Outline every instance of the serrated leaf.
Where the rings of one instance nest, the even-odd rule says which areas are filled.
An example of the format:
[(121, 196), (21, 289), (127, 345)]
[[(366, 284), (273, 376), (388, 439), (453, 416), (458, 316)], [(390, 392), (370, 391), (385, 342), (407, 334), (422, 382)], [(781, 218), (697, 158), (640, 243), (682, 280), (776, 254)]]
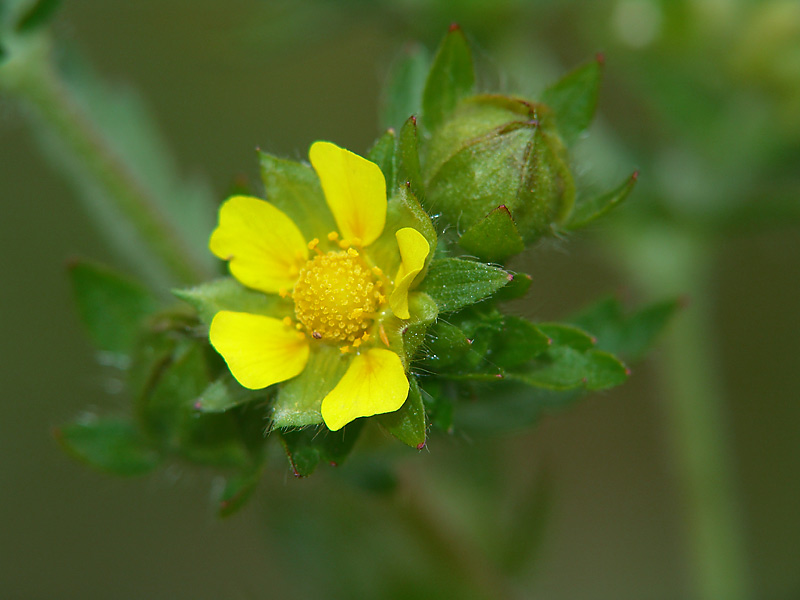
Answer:
[(424, 446), (426, 438), (426, 421), (425, 410), (420, 390), (416, 378), (412, 376), (409, 379), (409, 395), (402, 407), (397, 411), (377, 416), (381, 425), (395, 437), (412, 448), (420, 449)]
[(591, 349), (595, 344), (597, 340), (590, 334), (576, 326), (563, 323), (538, 323), (537, 328), (548, 337), (551, 339), (554, 346), (566, 346), (579, 351), (585, 351)]
[(112, 474), (125, 476), (140, 475), (151, 471), (161, 463), (161, 457), (145, 436), (129, 420), (114, 418), (88, 418), (66, 425), (56, 430), (56, 438), (67, 452), (95, 468)]
[(216, 380), (209, 384), (195, 402), (194, 407), (198, 411), (207, 413), (224, 412), (260, 397), (264, 399), (268, 394), (263, 391), (257, 391), (246, 389), (236, 382), (231, 375), (226, 373)]
[(249, 289), (245, 287), (232, 277), (225, 277), (188, 288), (173, 290), (175, 296), (189, 303), (197, 310), (199, 319), (208, 326), (216, 313), (222, 310), (258, 314), (280, 318), (293, 313), (294, 308), (290, 300), (283, 299), (275, 294), (267, 294)]
[(259, 151), (261, 177), (265, 187), (266, 199), (290, 217), (308, 240), (315, 238), (324, 239), (329, 232), (337, 230), (335, 222), (325, 200), (316, 172), (309, 166), (298, 162), (282, 159)]
[(348, 367), (350, 359), (341, 353), (338, 347), (323, 345), (321, 344), (311, 352), (308, 363), (303, 371), (299, 375), (280, 386), (273, 408), (272, 418), (274, 427), (281, 428), (306, 426), (322, 423), (321, 408), (322, 400), (337, 384)]
[(76, 262), (70, 266), (69, 273), (79, 315), (95, 345), (101, 350), (124, 355), (131, 352), (144, 320), (154, 312), (158, 305), (155, 299), (144, 286), (118, 274), (111, 269), (87, 262)]
[(627, 378), (629, 373), (626, 367), (613, 355), (594, 349), (584, 352), (565, 346), (551, 348), (542, 359), (540, 364), (524, 372), (506, 373), (505, 377), (530, 385), (555, 390), (567, 390), (575, 388), (583, 388), (589, 390), (598, 390), (607, 389), (622, 384)]
[(513, 369), (530, 361), (548, 350), (553, 341), (534, 324), (522, 318), (513, 316), (504, 316), (493, 330), (493, 339), (487, 354), (487, 360), (503, 369)]
[(483, 219), (468, 229), (458, 240), (460, 246), (478, 258), (490, 262), (501, 262), (510, 256), (522, 252), (525, 246), (512, 217), (505, 205), (501, 205), (492, 211)]
[(508, 283), (512, 277), (504, 270), (487, 264), (460, 259), (446, 258), (433, 260), (430, 265), (429, 270), (419, 289), (427, 293), (437, 303), (440, 313), (451, 312), (475, 303), (488, 297)]
[(674, 299), (653, 303), (626, 315), (619, 301), (614, 298), (607, 298), (586, 309), (571, 319), (575, 325), (592, 332), (597, 338), (597, 347), (635, 362), (642, 359), (657, 337), (671, 320), (680, 307), (680, 302)]
[(422, 98), (422, 109), (423, 125), (428, 132), (434, 131), (444, 122), (460, 100), (473, 92), (475, 76), (471, 52), (467, 40), (459, 27), (452, 25), (439, 48), (427, 77)]
[(529, 290), (532, 283), (532, 278), (530, 275), (523, 273), (513, 273), (511, 279), (507, 285), (502, 288), (494, 295), (497, 300), (504, 301), (511, 300), (523, 297), (527, 292)]
[(365, 158), (378, 165), (385, 177), (387, 194), (393, 189), (395, 184), (395, 156), (396, 136), (394, 130), (390, 129), (377, 139)]
[(567, 222), (564, 226), (565, 229), (573, 230), (582, 228), (603, 216), (622, 203), (629, 195), (637, 181), (638, 177), (638, 171), (632, 174), (624, 183), (615, 189), (598, 197), (588, 199), (576, 202), (574, 209)]
[(235, 476), (228, 478), (218, 500), (218, 508), (217, 513), (220, 518), (226, 518), (238, 512), (250, 499), (256, 490), (263, 474), (263, 465), (259, 464)]
[(603, 64), (601, 56), (596, 59), (580, 66), (567, 74), (544, 91), (542, 97), (542, 102), (550, 107), (555, 114), (557, 126), (563, 140), (568, 146), (573, 144), (578, 138), (581, 133), (587, 129), (593, 119), (597, 104)]
[(278, 434), (295, 475), (300, 478), (312, 474), (321, 460), (336, 466), (340, 464), (346, 459), (353, 447), (366, 421), (360, 419), (350, 423), (336, 432), (332, 432), (323, 426), (312, 426), (299, 429), (279, 429)]
[(422, 95), (429, 66), (429, 59), (428, 54), (424, 47), (416, 45), (404, 54), (393, 66), (382, 98), (381, 121), (385, 127), (399, 128), (410, 116), (420, 114), (422, 102)]

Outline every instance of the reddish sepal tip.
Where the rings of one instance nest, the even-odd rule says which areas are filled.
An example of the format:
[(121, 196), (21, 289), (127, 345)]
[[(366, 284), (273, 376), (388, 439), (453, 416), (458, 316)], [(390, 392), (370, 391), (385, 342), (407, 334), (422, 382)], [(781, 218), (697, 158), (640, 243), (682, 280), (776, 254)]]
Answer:
[(448, 31), (451, 32), (459, 31), (461, 29), (459, 24), (454, 22), (450, 24)]

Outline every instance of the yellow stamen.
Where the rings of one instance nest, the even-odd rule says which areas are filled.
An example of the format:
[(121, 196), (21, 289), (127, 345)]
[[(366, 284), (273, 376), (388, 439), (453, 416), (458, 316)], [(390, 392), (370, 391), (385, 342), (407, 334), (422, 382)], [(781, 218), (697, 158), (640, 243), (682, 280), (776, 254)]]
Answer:
[(339, 233), (335, 231), (331, 231), (333, 232), (328, 233), (327, 237), (329, 241), (336, 241), (339, 237)]

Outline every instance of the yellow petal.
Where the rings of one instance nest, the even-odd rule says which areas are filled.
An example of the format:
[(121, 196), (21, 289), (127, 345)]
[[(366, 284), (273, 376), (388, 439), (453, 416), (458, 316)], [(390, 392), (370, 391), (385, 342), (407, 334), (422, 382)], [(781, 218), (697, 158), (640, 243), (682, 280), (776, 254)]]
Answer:
[(377, 165), (355, 154), (328, 142), (314, 142), (309, 153), (310, 160), (319, 177), (327, 203), (336, 221), (340, 233), (345, 240), (360, 239), (362, 246), (367, 246), (376, 240), (382, 232), (385, 224), (387, 206), (386, 187), (384, 175)]
[(333, 390), (323, 399), (321, 409), (323, 419), (330, 430), (335, 431), (357, 418), (396, 411), (402, 406), (408, 396), (409, 384), (399, 356), (390, 350), (382, 349), (373, 349), (355, 357), (342, 378)]
[(389, 305), (395, 315), (402, 319), (409, 319), (410, 315), (408, 307), (408, 295), (409, 289), (414, 279), (424, 267), (425, 261), (430, 251), (430, 247), (424, 236), (413, 228), (408, 227), (399, 230), (395, 233), (402, 260), (402, 262), (396, 274), (394, 288), (389, 299)]
[(255, 314), (226, 311), (220, 311), (214, 317), (211, 324), (209, 337), (212, 345), (223, 356), (232, 374), (241, 385), (250, 389), (260, 389), (276, 383), (290, 379), (302, 372), (308, 360), (309, 350), (308, 340), (295, 329), (284, 324), (282, 320)]
[(309, 257), (305, 239), (293, 221), (284, 213), (266, 201), (248, 196), (232, 196), (219, 209), (219, 224), (212, 234), (209, 245), (212, 252), (220, 258), (230, 261), (230, 272), (245, 286), (270, 293), (277, 293), (282, 289), (290, 290), (294, 286), (299, 270)]

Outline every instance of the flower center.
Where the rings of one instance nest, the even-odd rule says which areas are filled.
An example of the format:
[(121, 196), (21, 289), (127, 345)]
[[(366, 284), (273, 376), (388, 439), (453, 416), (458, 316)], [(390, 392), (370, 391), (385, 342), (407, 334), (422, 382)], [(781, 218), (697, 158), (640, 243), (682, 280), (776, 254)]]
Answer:
[(379, 290), (381, 286), (355, 250), (321, 254), (308, 261), (301, 270), (293, 294), (296, 317), (314, 338), (335, 341), (356, 341), (366, 332), (383, 297)]

